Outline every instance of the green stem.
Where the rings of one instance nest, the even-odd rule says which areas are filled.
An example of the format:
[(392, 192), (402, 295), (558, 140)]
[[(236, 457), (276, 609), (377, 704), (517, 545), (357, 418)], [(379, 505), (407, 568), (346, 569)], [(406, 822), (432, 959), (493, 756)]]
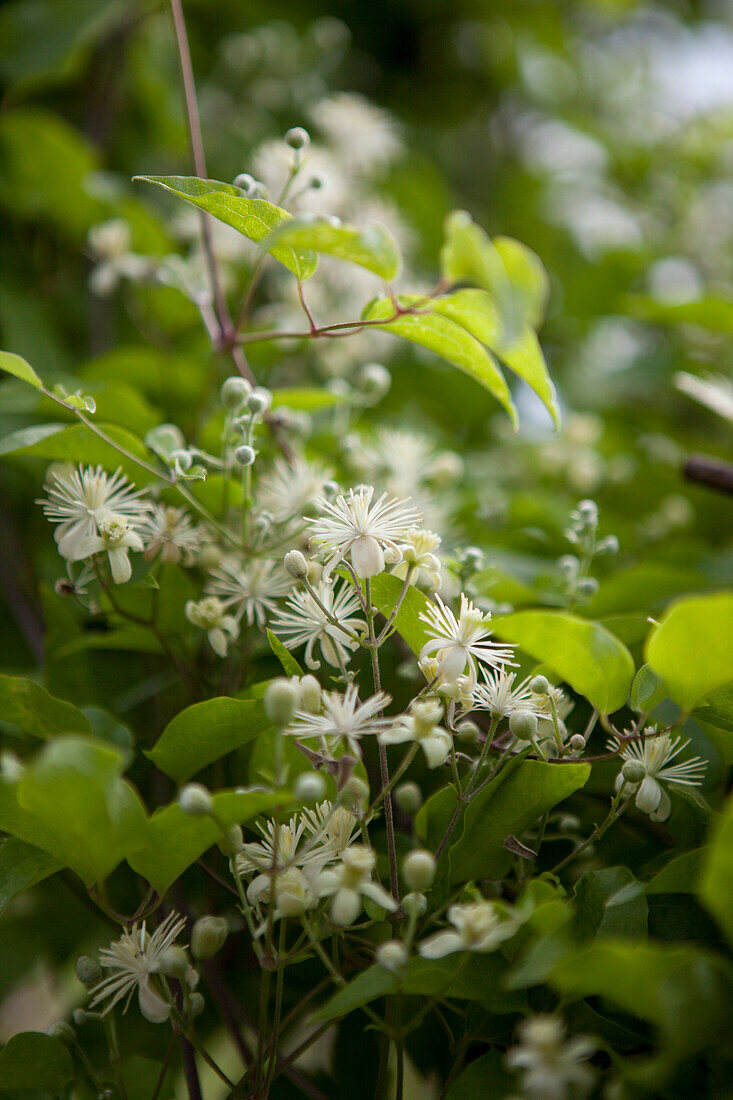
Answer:
[(588, 838), (552, 868), (550, 873), (555, 874), (584, 851), (588, 849), (594, 842), (600, 839), (614, 822), (624, 811), (629, 801), (621, 803), (624, 789), (628, 785), (624, 782), (612, 801), (611, 808), (608, 815), (600, 826), (596, 826)]

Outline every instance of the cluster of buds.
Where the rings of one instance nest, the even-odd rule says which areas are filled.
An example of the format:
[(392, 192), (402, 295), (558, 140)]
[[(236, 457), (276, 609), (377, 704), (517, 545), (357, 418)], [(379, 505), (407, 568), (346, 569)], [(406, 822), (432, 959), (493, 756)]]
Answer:
[(593, 560), (597, 556), (617, 554), (619, 549), (619, 541), (614, 534), (598, 539), (599, 512), (597, 504), (591, 500), (582, 500), (570, 514), (570, 525), (565, 532), (567, 539), (577, 547), (577, 553), (564, 555), (559, 559), (557, 564), (563, 578), (565, 593), (570, 603), (590, 599), (598, 590), (598, 581), (588, 574)]

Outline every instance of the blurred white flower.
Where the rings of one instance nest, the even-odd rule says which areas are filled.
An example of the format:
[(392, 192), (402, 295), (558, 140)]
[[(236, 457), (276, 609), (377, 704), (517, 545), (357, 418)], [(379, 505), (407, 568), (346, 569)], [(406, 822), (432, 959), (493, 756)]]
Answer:
[(334, 924), (344, 927), (352, 925), (362, 910), (364, 898), (368, 898), (390, 912), (396, 911), (397, 905), (395, 901), (379, 884), (372, 882), (372, 874), (377, 860), (372, 850), (361, 844), (355, 844), (343, 851), (340, 862), (334, 869), (325, 871), (318, 877), (317, 884), (320, 897), (332, 897), (331, 910), (331, 918)]
[(182, 508), (156, 503), (151, 506), (151, 511), (143, 520), (139, 528), (145, 547), (144, 556), (149, 562), (159, 555), (162, 561), (175, 563), (181, 561), (187, 566), (192, 565), (196, 555), (207, 535), (204, 528), (193, 523), (189, 514)]
[(483, 681), (476, 684), (472, 694), (471, 709), (484, 710), (496, 718), (508, 717), (517, 710), (526, 710), (536, 713), (538, 717), (545, 714), (544, 699), (537, 696), (529, 689), (530, 677), (525, 679), (515, 685), (516, 674), (502, 670), (482, 669)]
[(100, 951), (99, 960), (102, 967), (118, 971), (96, 985), (92, 990), (92, 1008), (106, 1001), (105, 1014), (126, 997), (123, 1011), (127, 1010), (132, 995), (137, 990), (140, 1010), (146, 1019), (154, 1023), (162, 1023), (170, 1017), (171, 1006), (151, 980), (157, 971), (160, 959), (185, 928), (185, 920), (176, 913), (171, 913), (152, 933), (148, 933), (145, 922), (123, 932), (120, 940)]
[(587, 1036), (577, 1036), (566, 1040), (564, 1024), (556, 1016), (538, 1015), (522, 1022), (518, 1029), (520, 1042), (508, 1050), (505, 1060), (509, 1068), (522, 1070), (521, 1085), (523, 1095), (530, 1100), (566, 1100), (569, 1096), (580, 1097), (587, 1095), (594, 1083), (595, 1075), (592, 1069), (582, 1063), (596, 1051), (596, 1044)]
[(487, 900), (462, 904), (455, 904), (450, 907), (447, 914), (448, 920), (454, 927), (453, 931), (447, 930), (436, 933), (419, 944), (418, 951), (424, 958), (438, 959), (460, 951), (468, 951), (486, 953), (493, 951), (500, 943), (514, 935), (517, 930), (517, 923), (511, 919), (502, 919), (493, 904)]
[(329, 481), (331, 474), (327, 468), (319, 464), (309, 462), (299, 455), (289, 461), (282, 457), (276, 458), (265, 475), (259, 481), (257, 489), (257, 498), (259, 507), (270, 512), (276, 522), (284, 522), (298, 516), (311, 508), (315, 500), (323, 493), (324, 485)]
[(440, 704), (434, 700), (414, 703), (409, 713), (401, 716), (393, 726), (379, 735), (379, 742), (384, 745), (390, 745), (411, 742), (417, 743), (424, 753), (428, 767), (432, 769), (445, 763), (452, 747), (452, 738), (448, 731), (438, 724), (442, 711)]
[(236, 556), (227, 556), (212, 571), (206, 585), (206, 594), (218, 597), (225, 608), (234, 611), (237, 620), (245, 617), (250, 626), (256, 624), (260, 629), (264, 629), (266, 618), (277, 610), (277, 600), (290, 592), (292, 588), (292, 579), (285, 571), (279, 562), (263, 559), (252, 559), (245, 564)]
[(333, 148), (335, 154), (351, 169), (359, 173), (370, 172), (388, 165), (401, 153), (403, 148), (394, 118), (385, 111), (358, 94), (349, 92), (338, 92), (317, 102), (310, 110), (311, 117)]
[(190, 600), (185, 603), (185, 614), (189, 621), (194, 625), (206, 631), (208, 640), (217, 655), (223, 658), (227, 655), (230, 640), (236, 640), (239, 634), (239, 623), (234, 617), (225, 614), (222, 602), (215, 597), (209, 596), (198, 601)]
[[(314, 588), (315, 596), (306, 589), (293, 591), (287, 601), (285, 609), (280, 610), (270, 624), (274, 633), (282, 637), (287, 648), (294, 649), (306, 644), (305, 663), (308, 668), (316, 670), (321, 664), (314, 656), (314, 649), (317, 644), (323, 659), (330, 665), (337, 668), (345, 667), (358, 644), (346, 631), (361, 633), (365, 628), (359, 597), (348, 583), (342, 582), (340, 587), (321, 580)], [(342, 625), (336, 626), (325, 613), (323, 608)]]
[(381, 691), (359, 704), (357, 686), (350, 684), (342, 695), (334, 692), (324, 692), (322, 696), (322, 713), (314, 714), (301, 710), (296, 712), (295, 721), (284, 731), (289, 735), (302, 740), (318, 739), (325, 750), (332, 751), (343, 742), (356, 757), (360, 754), (358, 742), (361, 737), (380, 733), (392, 724), (392, 719), (383, 717), (378, 714), (390, 701), (390, 697)]

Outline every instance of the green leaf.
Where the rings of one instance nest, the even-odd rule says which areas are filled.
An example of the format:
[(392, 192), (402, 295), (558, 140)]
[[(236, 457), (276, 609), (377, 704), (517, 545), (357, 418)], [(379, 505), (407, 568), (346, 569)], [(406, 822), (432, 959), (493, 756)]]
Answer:
[(37, 389), (43, 389), (43, 383), (31, 366), (20, 356), (12, 353), (0, 351), (0, 370), (16, 377), (29, 384)]
[(71, 1056), (65, 1045), (60, 1040), (42, 1033), (29, 1031), (18, 1033), (12, 1037), (0, 1052), (0, 1088), (5, 1091), (30, 1089), (58, 1094), (75, 1075)]
[[(417, 588), (410, 586), (407, 590), (394, 624), (399, 634), (415, 654), (419, 654), (428, 637), (426, 626), (419, 617), (421, 613), (425, 613), (432, 605), (426, 596)], [(396, 605), (403, 588), (403, 580), (386, 573), (382, 573), (372, 579), (372, 602), (387, 619)]]
[[(285, 210), (263, 199), (251, 199), (239, 188), (231, 184), (194, 177), (170, 176), (138, 176), (134, 179), (153, 183), (189, 202), (237, 230), (249, 239), (257, 243), (264, 242), (283, 222), (291, 220), (291, 215)], [(302, 280), (309, 278), (316, 270), (317, 258), (312, 252), (295, 250), (287, 245), (274, 243), (271, 247), (264, 245), (276, 259)]]
[(327, 389), (309, 388), (304, 387), (300, 388), (281, 388), (273, 390), (273, 409), (285, 407), (294, 410), (312, 412), (317, 412), (341, 406), (346, 403), (347, 398), (343, 395)]
[(498, 236), (492, 239), (494, 246), (501, 257), (507, 275), (516, 293), (521, 297), (529, 326), (533, 329), (538, 329), (544, 318), (550, 291), (550, 284), (546, 269), (538, 256), (524, 244), (512, 238), (504, 236)]
[(506, 767), (471, 800), (464, 813), (462, 833), (450, 850), (450, 879), (452, 883), (484, 878), (497, 879), (507, 873), (514, 857), (504, 848), (504, 842), (509, 835), (519, 836), (543, 814), (585, 785), (591, 772), (590, 765), (580, 763), (552, 764), (534, 760), (521, 760)]
[(371, 223), (363, 227), (348, 225), (335, 225), (329, 220), (316, 218), (308, 219), (301, 216), (292, 219), (275, 230), (263, 243), (263, 247), (271, 250), (273, 245), (288, 246), (298, 252), (311, 251), (323, 253), (354, 263), (371, 271), (387, 282), (391, 281), (398, 275), (401, 263), (397, 245), (390, 233), (380, 223)]
[(282, 642), (269, 628), (267, 631), (267, 638), (273, 653), (279, 660), (286, 675), (291, 677), (293, 676), (302, 677), (304, 672), (299, 663)]
[[(209, 848), (221, 838), (221, 830), (211, 817), (195, 818), (183, 813), (176, 801), (157, 811), (142, 824), (137, 848), (128, 855), (129, 865), (147, 880), (161, 896), (177, 878)], [(214, 813), (224, 828), (236, 823), (243, 823), (260, 814), (290, 805), (291, 797), (288, 792), (269, 793), (258, 790), (239, 790), (235, 791), (220, 791), (213, 795)]]
[(630, 696), (630, 706), (637, 713), (650, 714), (657, 705), (667, 698), (667, 689), (661, 678), (651, 669), (649, 665), (645, 664), (638, 670), (633, 681)]
[(648, 664), (666, 683), (670, 696), (688, 714), (701, 699), (730, 682), (733, 668), (733, 592), (723, 592), (718, 594), (695, 596), (681, 599), (672, 605), (647, 640), (645, 654)]
[(709, 724), (721, 730), (733, 731), (733, 683), (729, 683), (706, 696), (694, 709), (693, 716), (697, 721)]
[[(518, 424), (518, 417), (509, 388), (498, 364), (489, 351), (461, 325), (438, 312), (403, 314), (394, 319), (394, 304), (388, 297), (371, 302), (365, 311), (363, 319), (384, 321), (379, 328), (427, 348), (477, 381), (492, 393), (507, 411), (516, 430)], [(401, 295), (399, 299), (401, 305), (407, 307), (420, 302), (426, 302), (425, 308), (432, 308), (432, 303), (417, 295)]]
[(446, 1093), (446, 1100), (497, 1100), (516, 1091), (516, 1080), (504, 1067), (502, 1053), (498, 1050), (492, 1050), (472, 1061), (461, 1073)]
[(729, 797), (725, 807), (724, 814), (713, 835), (712, 840), (707, 852), (699, 882), (699, 896), (706, 907), (719, 922), (729, 940), (733, 945), (733, 797)]
[(62, 867), (61, 863), (48, 853), (14, 838), (10, 837), (4, 841), (0, 847), (0, 915), (15, 898), (36, 884), (54, 873)]
[(586, 872), (575, 885), (575, 894), (578, 910), (575, 926), (577, 932), (584, 937), (608, 936), (626, 938), (645, 936), (647, 932), (648, 905), (644, 896), (645, 888), (626, 867), (611, 867)]
[(0, 675), (0, 722), (6, 722), (18, 727), (25, 732), (44, 739), (67, 733), (91, 734), (90, 721), (73, 705), (50, 695), (42, 686), (28, 678)]
[(144, 445), (134, 434), (117, 425), (104, 423), (96, 426), (104, 431), (112, 442), (107, 442), (85, 425), (58, 426), (57, 430), (43, 433), (42, 437), (35, 436), (29, 443), (26, 428), (5, 438), (0, 445), (0, 454), (10, 454), (20, 457), (39, 458), (49, 461), (60, 461), (75, 464), (101, 465), (110, 472), (120, 468), (126, 476), (139, 485), (146, 485), (154, 479), (154, 475), (118, 449), (122, 447), (133, 456), (147, 462), (150, 457)]
[(548, 666), (603, 714), (612, 713), (626, 704), (634, 674), (634, 664), (631, 655), (624, 645), (602, 625), (563, 612), (547, 611), (523, 611), (496, 620), (494, 628), (496, 634), (504, 640), (517, 643), (524, 652)]
[(709, 855), (708, 847), (704, 847), (687, 852), (669, 861), (666, 866), (653, 877), (646, 887), (646, 894), (651, 895), (667, 893), (695, 893), (705, 863)]
[(195, 704), (183, 710), (168, 724), (153, 748), (146, 754), (159, 769), (179, 783), (185, 782), (204, 767), (258, 736), (271, 724), (267, 718), (261, 701), (219, 697)]

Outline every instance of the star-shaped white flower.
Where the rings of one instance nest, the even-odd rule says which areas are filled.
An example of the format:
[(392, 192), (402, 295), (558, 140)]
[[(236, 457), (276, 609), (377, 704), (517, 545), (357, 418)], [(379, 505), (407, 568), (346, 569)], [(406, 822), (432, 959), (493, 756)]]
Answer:
[(277, 561), (262, 559), (253, 559), (245, 564), (234, 556), (227, 556), (213, 569), (206, 587), (207, 594), (218, 598), (226, 609), (234, 611), (235, 618), (239, 620), (244, 617), (249, 624), (264, 629), (267, 617), (277, 610), (277, 600), (290, 592), (292, 588), (292, 579)]
[(112, 475), (107, 474), (100, 466), (75, 468), (68, 464), (53, 465), (49, 470), (46, 483), (47, 499), (39, 501), (47, 518), (57, 524), (54, 536), (61, 555), (69, 560), (79, 560), (88, 555), (78, 553), (81, 541), (99, 535), (99, 521), (111, 513), (124, 518), (131, 529), (135, 528), (150, 509), (150, 502), (144, 499), (142, 491), (136, 490), (119, 469)]
[(474, 687), (477, 679), (477, 661), (495, 669), (513, 663), (514, 646), (494, 643), (488, 640), (492, 632), (489, 626), (490, 616), (485, 615), (468, 600), (462, 592), (458, 617), (438, 596), (434, 605), (418, 617), (427, 625), (432, 638), (423, 645), (420, 655), (421, 660), (435, 655), (438, 662), (437, 670), (438, 680), (445, 682), (455, 681), (468, 670), (469, 687)]
[(113, 513), (107, 513), (96, 518), (99, 534), (84, 536), (78, 539), (73, 550), (68, 559), (73, 561), (87, 559), (100, 552), (106, 552), (109, 560), (112, 577), (115, 584), (124, 584), (131, 578), (132, 568), (128, 555), (130, 549), (138, 551), (143, 550), (143, 543), (139, 534), (131, 528), (125, 516)]
[(409, 714), (403, 716), (389, 729), (379, 735), (379, 742), (384, 745), (400, 744), (411, 741), (418, 743), (425, 756), (428, 767), (432, 769), (445, 763), (452, 747), (452, 739), (448, 731), (438, 724), (442, 709), (436, 701), (426, 701), (414, 704)]
[(206, 631), (208, 640), (217, 655), (223, 658), (227, 655), (230, 640), (236, 640), (239, 634), (239, 625), (236, 619), (232, 616), (225, 614), (222, 602), (214, 596), (208, 596), (199, 601), (189, 600), (185, 605), (185, 613), (190, 622), (201, 629)]
[(369, 578), (383, 571), (386, 560), (385, 551), (393, 564), (400, 560), (406, 533), (421, 521), (421, 513), (403, 501), (389, 498), (386, 493), (373, 502), (374, 490), (373, 486), (362, 486), (345, 494), (339, 494), (332, 503), (321, 496), (315, 503), (322, 515), (317, 518), (307, 520), (311, 527), (311, 543), (320, 548), (325, 558), (324, 576), (326, 581), (337, 564), (348, 557), (355, 572), (360, 578)]
[[(288, 598), (285, 609), (280, 611), (270, 624), (274, 633), (282, 637), (287, 649), (294, 649), (305, 644), (305, 665), (311, 669), (319, 669), (320, 663), (314, 656), (314, 649), (317, 644), (323, 658), (331, 667), (342, 668), (347, 664), (353, 651), (358, 648), (358, 642), (348, 634), (362, 632), (365, 628), (360, 602), (357, 594), (349, 584), (342, 583), (340, 588), (321, 580), (315, 587), (315, 596), (306, 589), (296, 590)], [(332, 618), (336, 619), (341, 626), (334, 625)]]
[[(700, 757), (693, 757), (688, 760), (673, 762), (678, 755), (689, 745), (689, 741), (666, 733), (656, 736), (648, 736), (640, 740), (631, 742), (623, 748), (620, 755), (624, 763), (636, 763), (642, 766), (646, 774), (638, 783), (625, 783), (624, 796), (629, 797), (634, 796), (635, 804), (641, 812), (649, 814), (652, 821), (665, 821), (671, 812), (671, 801), (662, 783), (683, 786), (700, 786), (704, 777), (706, 764)], [(618, 792), (625, 782), (621, 771), (616, 780), (615, 787)], [(609, 749), (618, 749), (620, 742), (615, 737), (608, 742)], [(654, 728), (645, 731), (648, 735)]]
[[(158, 962), (185, 928), (185, 921), (179, 914), (171, 913), (152, 933), (148, 933), (144, 921), (140, 927), (136, 924), (129, 930), (124, 931), (119, 940), (100, 952), (99, 959), (101, 966), (118, 972), (104, 979), (93, 988), (91, 1006), (95, 1008), (106, 1000), (105, 1014), (110, 1011), (117, 1003), (126, 998), (123, 1011), (127, 1010), (132, 995), (137, 990), (140, 1009), (146, 1019), (154, 1023), (161, 1023), (169, 1018), (171, 1006), (152, 980), (158, 969)], [(190, 984), (195, 984), (195, 972), (191, 972)]]
[(372, 850), (361, 844), (355, 844), (343, 851), (340, 863), (332, 870), (326, 870), (319, 877), (316, 883), (320, 897), (332, 897), (331, 910), (331, 918), (334, 923), (342, 927), (350, 926), (356, 921), (362, 909), (364, 898), (369, 898), (388, 911), (393, 912), (397, 907), (395, 900), (380, 886), (372, 881), (372, 875), (376, 862), (376, 858)]
[(296, 711), (294, 722), (285, 730), (286, 734), (302, 740), (318, 739), (325, 751), (332, 752), (343, 742), (354, 755), (360, 756), (358, 741), (361, 737), (380, 733), (391, 725), (393, 719), (382, 717), (379, 712), (390, 702), (390, 697), (381, 691), (359, 704), (357, 687), (351, 683), (342, 694), (324, 691), (322, 698), (322, 713), (314, 714), (302, 710)]
[(447, 930), (436, 933), (418, 945), (418, 951), (424, 957), (430, 959), (438, 959), (455, 952), (464, 951), (487, 953), (494, 950), (501, 942), (515, 934), (518, 926), (515, 920), (501, 918), (493, 904), (487, 900), (462, 904), (455, 904), (450, 907), (447, 914), (449, 922), (454, 926), (454, 931)]

